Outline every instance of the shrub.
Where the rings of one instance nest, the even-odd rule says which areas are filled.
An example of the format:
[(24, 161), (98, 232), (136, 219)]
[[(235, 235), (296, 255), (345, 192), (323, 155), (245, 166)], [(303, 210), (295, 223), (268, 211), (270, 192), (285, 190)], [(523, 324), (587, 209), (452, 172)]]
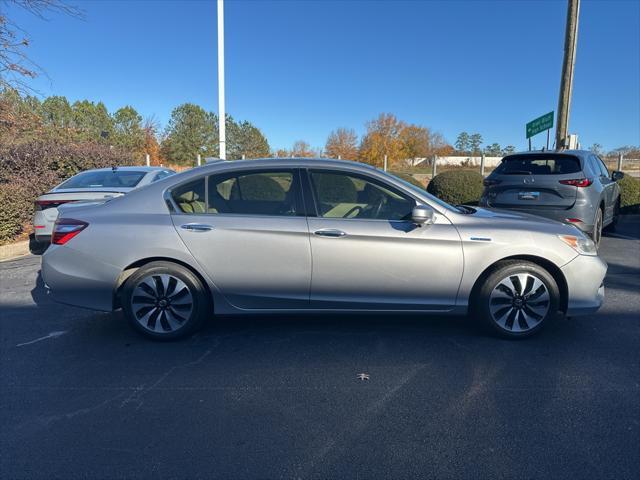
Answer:
[(30, 220), (30, 216), (32, 212), (32, 204), (29, 200), (29, 194), (25, 189), (24, 185), (12, 184), (0, 184), (0, 243), (5, 243), (12, 240), (21, 233), (25, 224)]
[(451, 170), (436, 175), (429, 183), (427, 189), (428, 192), (449, 203), (454, 205), (461, 204), (477, 204), (481, 196), (483, 189), (483, 177), (479, 172), (468, 170)]
[(418, 187), (422, 189), (424, 189), (424, 185), (409, 173), (391, 171), (389, 173), (397, 177)]
[(626, 175), (618, 182), (621, 190), (621, 198), (620, 202), (621, 210), (625, 213), (640, 212), (640, 180), (629, 175)]
[(35, 141), (13, 145), (0, 145), (0, 242), (5, 243), (10, 241), (21, 233), (24, 225), (30, 221), (33, 213), (33, 202), (35, 198), (69, 177), (83, 170), (118, 165), (132, 165), (133, 161), (131, 155), (118, 149), (112, 149), (108, 146), (93, 143), (71, 144), (49, 141)]

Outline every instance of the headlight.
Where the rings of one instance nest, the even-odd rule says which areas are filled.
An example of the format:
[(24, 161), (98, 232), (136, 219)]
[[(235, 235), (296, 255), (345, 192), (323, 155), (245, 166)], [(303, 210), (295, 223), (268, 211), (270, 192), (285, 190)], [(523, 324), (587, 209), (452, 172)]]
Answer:
[(593, 241), (589, 238), (583, 235), (578, 236), (570, 235), (557, 235), (561, 240), (582, 255), (586, 255), (597, 256), (597, 249)]

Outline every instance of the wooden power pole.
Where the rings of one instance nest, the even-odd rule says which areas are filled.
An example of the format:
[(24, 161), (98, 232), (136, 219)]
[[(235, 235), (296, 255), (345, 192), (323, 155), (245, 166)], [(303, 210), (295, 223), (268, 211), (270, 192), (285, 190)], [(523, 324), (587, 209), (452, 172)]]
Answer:
[(558, 105), (558, 118), (556, 132), (556, 148), (567, 148), (568, 144), (568, 128), (573, 82), (577, 41), (580, 0), (568, 0), (568, 5), (566, 23), (563, 64)]

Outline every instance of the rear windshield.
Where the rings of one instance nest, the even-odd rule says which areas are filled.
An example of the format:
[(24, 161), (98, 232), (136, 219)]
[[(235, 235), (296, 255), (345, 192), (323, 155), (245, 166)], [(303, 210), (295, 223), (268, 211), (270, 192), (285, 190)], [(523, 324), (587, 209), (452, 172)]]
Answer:
[(100, 171), (89, 171), (81, 173), (69, 179), (65, 182), (61, 184), (58, 188), (92, 188), (109, 187), (114, 188), (118, 187), (123, 188), (130, 188), (135, 187), (147, 173), (143, 171), (119, 170), (102, 170)]
[(538, 175), (567, 174), (576, 173), (581, 171), (580, 162), (578, 158), (570, 155), (537, 154), (529, 154), (527, 155), (514, 155), (503, 158), (502, 163), (493, 171), (498, 174), (509, 175)]

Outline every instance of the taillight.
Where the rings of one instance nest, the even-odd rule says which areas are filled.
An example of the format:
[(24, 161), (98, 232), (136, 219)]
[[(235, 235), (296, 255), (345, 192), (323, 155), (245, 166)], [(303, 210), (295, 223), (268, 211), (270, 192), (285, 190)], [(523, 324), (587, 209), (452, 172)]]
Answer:
[(488, 187), (496, 185), (502, 182), (500, 181), (502, 180), (498, 180), (486, 178), (483, 181), (483, 185), (486, 187)]
[(593, 180), (588, 178), (581, 178), (579, 179), (560, 180), (559, 183), (566, 185), (569, 185), (579, 187), (586, 187), (590, 186), (593, 182)]
[(74, 201), (72, 200), (36, 200), (35, 202), (35, 206), (36, 210), (44, 210), (48, 208), (58, 207), (60, 205)]
[(64, 245), (71, 239), (77, 235), (88, 226), (88, 223), (79, 220), (68, 218), (59, 218), (55, 223), (51, 239), (52, 244), (60, 245)]

